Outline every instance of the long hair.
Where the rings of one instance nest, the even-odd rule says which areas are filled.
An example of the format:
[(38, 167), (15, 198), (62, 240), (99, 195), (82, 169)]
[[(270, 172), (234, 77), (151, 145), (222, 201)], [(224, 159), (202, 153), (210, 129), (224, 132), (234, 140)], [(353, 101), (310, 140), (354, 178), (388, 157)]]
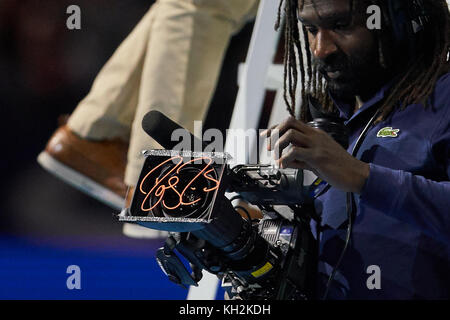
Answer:
[[(411, 104), (420, 103), (426, 106), (439, 77), (449, 72), (450, 28), (450, 15), (446, 0), (423, 0), (429, 14), (429, 20), (417, 45), (417, 50), (413, 60), (396, 76), (398, 80), (390, 90), (381, 106), (381, 113), (376, 123), (386, 119), (398, 105), (402, 110)], [(328, 94), (328, 87), (322, 76), (314, 65), (309, 47), (307, 31), (305, 27), (299, 23), (297, 16), (298, 10), (303, 10), (304, 0), (280, 0), (275, 28), (279, 29), (283, 20), (284, 26), (285, 50), (284, 55), (284, 97), (287, 108), (291, 115), (295, 116), (296, 112), (295, 108), (297, 103), (296, 96), (300, 74), (300, 96), (301, 102), (300, 111), (300, 119), (304, 121), (310, 121), (307, 105), (308, 96), (315, 98), (322, 106), (324, 112), (338, 113)], [(391, 59), (393, 54), (390, 50), (392, 45), (391, 29), (383, 28), (374, 32), (378, 43), (380, 65), (390, 68), (394, 68), (396, 62)], [(357, 4), (362, 2), (377, 5), (381, 8), (383, 13), (387, 12), (385, 0), (349, 0), (351, 9), (355, 12)], [(387, 14), (383, 14), (383, 21), (387, 26), (392, 25)], [(303, 42), (300, 36), (303, 32)], [(310, 0), (314, 6), (314, 0)]]

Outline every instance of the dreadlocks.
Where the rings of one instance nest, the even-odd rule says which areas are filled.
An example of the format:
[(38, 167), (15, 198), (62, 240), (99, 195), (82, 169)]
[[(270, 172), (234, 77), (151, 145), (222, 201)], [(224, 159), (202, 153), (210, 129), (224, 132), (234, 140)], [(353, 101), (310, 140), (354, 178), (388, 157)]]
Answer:
[[(446, 0), (424, 0), (430, 18), (418, 45), (418, 52), (412, 61), (405, 69), (399, 72), (397, 83), (392, 87), (384, 102), (381, 106), (381, 112), (377, 122), (385, 120), (397, 105), (403, 110), (408, 104), (420, 103), (426, 106), (439, 77), (449, 71), (450, 29), (450, 16)], [(275, 28), (279, 29), (282, 18), (282, 12), (284, 7), (284, 32), (285, 42), (284, 65), (284, 100), (291, 115), (295, 117), (296, 96), (297, 90), (298, 75), (300, 72), (300, 96), (301, 100), (300, 119), (304, 121), (310, 121), (307, 105), (308, 97), (312, 97), (321, 103), (324, 112), (333, 113), (337, 111), (328, 94), (328, 87), (322, 76), (318, 71), (313, 62), (308, 42), (307, 29), (302, 25), (300, 29), (296, 12), (303, 10), (305, 0), (280, 0)], [(395, 67), (395, 62), (391, 59), (393, 52), (390, 51), (392, 38), (386, 32), (389, 28), (375, 31), (378, 44), (380, 65), (389, 68)], [(386, 12), (386, 1), (380, 0), (350, 0), (350, 8), (354, 11), (357, 3), (364, 1), (369, 4), (374, 4), (382, 8), (382, 12)], [(384, 23), (388, 26), (393, 25), (388, 16), (383, 15)], [(313, 6), (315, 6), (315, 0), (310, 0)], [(303, 40), (300, 36), (301, 31)]]

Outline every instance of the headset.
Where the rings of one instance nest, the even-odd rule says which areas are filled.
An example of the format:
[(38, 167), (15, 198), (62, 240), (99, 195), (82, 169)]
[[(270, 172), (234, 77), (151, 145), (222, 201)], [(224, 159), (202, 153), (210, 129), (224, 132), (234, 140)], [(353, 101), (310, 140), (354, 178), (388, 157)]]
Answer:
[(406, 48), (410, 59), (414, 58), (417, 51), (419, 40), (422, 36), (427, 23), (429, 22), (430, 18), (423, 0), (387, 0), (387, 12), (389, 19), (388, 23), (392, 32), (393, 46), (397, 52), (401, 52), (404, 53)]
[[(428, 10), (425, 4), (426, 0), (384, 0), (385, 6), (383, 6), (386, 25), (390, 29), (392, 38), (392, 46), (395, 50), (393, 51), (405, 55), (405, 50), (406, 48), (410, 59), (406, 60), (412, 60), (416, 55), (417, 48), (426, 26), (430, 20)], [(297, 20), (298, 16), (298, 10), (297, 13)]]

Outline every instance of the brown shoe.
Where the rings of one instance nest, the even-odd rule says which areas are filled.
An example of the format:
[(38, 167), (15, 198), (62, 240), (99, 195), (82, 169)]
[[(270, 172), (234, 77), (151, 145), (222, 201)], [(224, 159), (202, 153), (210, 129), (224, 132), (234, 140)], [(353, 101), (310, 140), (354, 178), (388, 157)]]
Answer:
[(91, 196), (116, 209), (122, 209), (124, 205), (124, 201), (127, 191), (127, 187), (124, 182), (124, 175), (128, 148), (128, 144), (118, 139), (105, 141), (94, 141), (81, 138), (72, 132), (66, 125), (62, 125), (56, 131), (50, 139), (45, 149), (38, 157), (38, 161), (40, 165), (58, 177)]

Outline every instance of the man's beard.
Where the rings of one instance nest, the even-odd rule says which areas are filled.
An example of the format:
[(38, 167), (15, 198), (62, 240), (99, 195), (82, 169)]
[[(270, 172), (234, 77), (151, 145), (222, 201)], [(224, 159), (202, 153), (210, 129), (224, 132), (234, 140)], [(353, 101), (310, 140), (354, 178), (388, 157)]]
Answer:
[[(361, 50), (365, 52), (360, 52), (351, 56), (347, 56), (342, 52), (338, 52), (329, 56), (325, 60), (313, 59), (319, 71), (324, 77), (327, 82), (329, 90), (334, 97), (348, 100), (352, 99), (356, 96), (361, 96), (363, 99), (368, 98), (376, 92), (387, 78), (387, 71), (381, 67), (376, 50)], [(334, 73), (329, 76), (328, 72)]]

